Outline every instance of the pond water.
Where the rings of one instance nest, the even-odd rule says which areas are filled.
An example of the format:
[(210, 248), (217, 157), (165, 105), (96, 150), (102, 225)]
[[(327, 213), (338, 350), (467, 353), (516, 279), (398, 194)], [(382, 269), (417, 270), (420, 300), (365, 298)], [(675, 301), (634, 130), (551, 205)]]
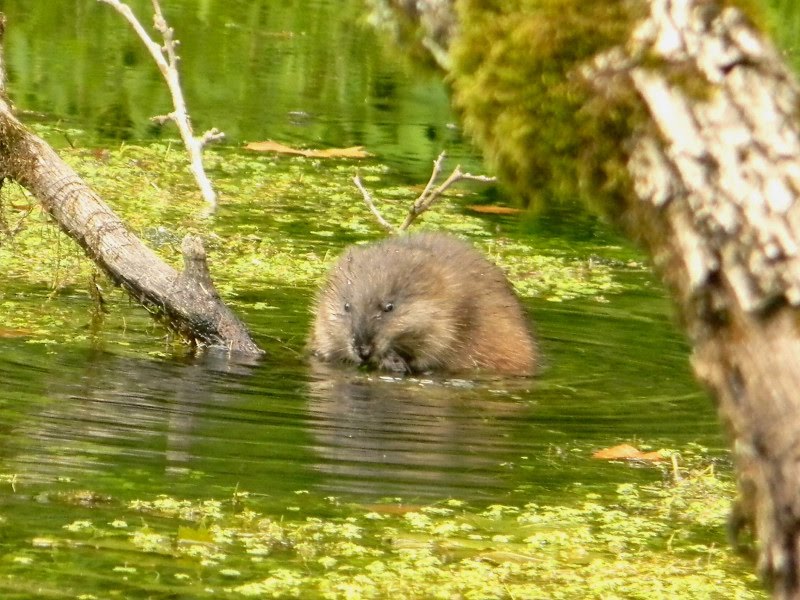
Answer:
[[(473, 228), (465, 233), (491, 252), (491, 236), (555, 259), (601, 268), (612, 285), (595, 292), (560, 293), (558, 281), (544, 292), (521, 292), (546, 357), (542, 375), (532, 379), (391, 378), (366, 373), (312, 368), (304, 358), (304, 343), (319, 272), (281, 277), (254, 264), (214, 274), (221, 288), (269, 356), (264, 361), (240, 362), (215, 353), (194, 357), (161, 342), (163, 333), (140, 309), (115, 295), (108, 303), (112, 314), (99, 324), (83, 278), (57, 291), (9, 271), (0, 295), (0, 490), (0, 541), (6, 548), (0, 582), (5, 597), (102, 597), (110, 589), (116, 597), (221, 597), (194, 567), (180, 566), (193, 585), (144, 583), (123, 568), (167, 572), (148, 549), (134, 550), (92, 540), (61, 542), (65, 526), (85, 519), (109, 523), (131, 501), (163, 495), (196, 500), (230, 498), (242, 489), (256, 497), (261, 513), (325, 515), (315, 502), (331, 497), (363, 507), (398, 502), (415, 505), (452, 498), (478, 506), (568, 502), (576, 487), (603, 493), (623, 483), (654, 483), (663, 479), (663, 470), (591, 460), (592, 451), (620, 443), (685, 450), (699, 444), (727, 470), (726, 444), (710, 401), (690, 376), (687, 346), (674, 324), (665, 295), (637, 252), (578, 207), (559, 207), (526, 216), (474, 216), (462, 206), (503, 198), (502, 189), (472, 190), (455, 199), (440, 225), (466, 214)], [(259, 164), (234, 173), (224, 167), (241, 159), (244, 141), (275, 139), (287, 144), (322, 147), (364, 146), (374, 157), (360, 164), (383, 195), (426, 180), (433, 159), (442, 150), (477, 172), (482, 162), (460, 134), (443, 86), (434, 73), (419, 73), (374, 35), (358, 2), (331, 0), (297, 2), (184, 0), (169, 2), (167, 14), (182, 41), (184, 87), (197, 129), (214, 125), (228, 133), (227, 146), (218, 150), (216, 176), (231, 200), (212, 221), (190, 221), (213, 230), (212, 258), (244, 230), (246, 243), (267, 245), (278, 256), (330, 258), (349, 243), (380, 236), (375, 226), (352, 226), (353, 217), (326, 203), (344, 192), (357, 165), (345, 160), (336, 167), (296, 158), (246, 158)], [(46, 122), (54, 145), (95, 148), (163, 142), (175, 133), (154, 130), (147, 117), (168, 111), (168, 98), (157, 72), (118, 15), (98, 2), (33, 3), (26, 0), (0, 1), (9, 21), (6, 44), (11, 93), (26, 123)], [(29, 325), (7, 326), (19, 310), (67, 313), (60, 332), (77, 341), (52, 340)], [(290, 173), (286, 188), (266, 205), (233, 196), (254, 193), (279, 173)], [(167, 219), (135, 226), (144, 238), (158, 226), (180, 238), (185, 222)], [(345, 181), (325, 197), (315, 196), (324, 184), (312, 179)], [(196, 200), (184, 173), (183, 182), (170, 188)], [(149, 2), (132, 3), (146, 21)], [(361, 223), (370, 223), (352, 190)], [(152, 243), (174, 260), (174, 247)], [(41, 579), (38, 589), (30, 579), (31, 564)]]
[[(242, 485), (251, 491), (279, 495), (306, 488), (369, 499), (397, 496), (418, 501), (448, 496), (497, 501), (518, 494), (558, 497), (575, 478), (598, 485), (619, 475), (613, 470), (599, 469), (588, 460), (591, 451), (627, 439), (670, 447), (696, 442), (717, 447), (723, 445), (710, 404), (687, 375), (685, 347), (665, 315), (664, 301), (653, 292), (614, 299), (607, 307), (574, 300), (567, 306), (534, 303), (533, 312), (548, 364), (542, 376), (532, 380), (399, 379), (337, 370), (315, 371), (284, 350), (274, 349), (265, 364), (237, 364), (215, 354), (199, 359), (153, 359), (93, 350), (68, 351), (4, 340), (0, 356), (3, 379), (3, 472), (24, 474), (26, 481), (45, 483), (64, 477), (91, 481), (94, 488), (117, 493), (122, 481), (134, 494), (170, 492), (193, 496), (211, 486), (219, 491)], [(287, 331), (279, 315), (273, 321), (245, 315), (257, 338), (294, 336), (301, 339), (306, 327)], [(561, 455), (581, 448), (582, 458)]]

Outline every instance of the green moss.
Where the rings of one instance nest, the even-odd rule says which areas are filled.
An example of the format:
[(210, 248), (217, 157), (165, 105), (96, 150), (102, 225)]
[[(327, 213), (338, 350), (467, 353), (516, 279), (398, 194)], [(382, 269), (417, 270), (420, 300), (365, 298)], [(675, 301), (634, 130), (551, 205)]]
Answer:
[(625, 179), (619, 143), (631, 133), (637, 116), (634, 107), (615, 99), (615, 105), (597, 98), (578, 75), (577, 69), (600, 51), (622, 43), (627, 37), (633, 22), (641, 13), (642, 3), (629, 1), (589, 2), (578, 0), (517, 0), (501, 3), (465, 0), (458, 3), (462, 32), (453, 47), (454, 68), (452, 77), (456, 103), (462, 112), (467, 130), (474, 136), (501, 177), (527, 202), (540, 200), (573, 201), (582, 196), (604, 192), (610, 195), (618, 192)]
[[(645, 16), (646, 3), (635, 0), (592, 1), (578, 0), (511, 0), (507, 2), (487, 2), (483, 0), (462, 0), (457, 3), (462, 30), (453, 47), (453, 71), (451, 75), (455, 102), (462, 113), (465, 125), (500, 176), (524, 202), (581, 200), (613, 219), (622, 214), (623, 198), (630, 195), (625, 144), (649, 120), (629, 87), (619, 86), (604, 97), (589, 87), (579, 70), (600, 52), (625, 43), (635, 23)], [(715, 90), (699, 73), (686, 66), (670, 65), (666, 74), (669, 81), (695, 99), (707, 99)], [(736, 0), (727, 3), (741, 9), (753, 23), (764, 26), (762, 4), (754, 0)], [(665, 71), (663, 61), (644, 58), (643, 65)]]

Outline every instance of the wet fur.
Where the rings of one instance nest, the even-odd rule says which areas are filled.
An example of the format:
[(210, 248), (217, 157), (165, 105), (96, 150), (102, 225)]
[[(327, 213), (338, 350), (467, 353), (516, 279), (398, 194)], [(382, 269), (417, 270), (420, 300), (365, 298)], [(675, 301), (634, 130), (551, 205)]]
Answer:
[(522, 309), (502, 271), (469, 245), (452, 237), (440, 234), (419, 234), (389, 239), (369, 246), (348, 248), (332, 269), (314, 307), (315, 318), (310, 338), (311, 351), (323, 361), (362, 364), (385, 370), (417, 373), (432, 371), (455, 372), (476, 369), (512, 374), (528, 375), (536, 369), (537, 351)]

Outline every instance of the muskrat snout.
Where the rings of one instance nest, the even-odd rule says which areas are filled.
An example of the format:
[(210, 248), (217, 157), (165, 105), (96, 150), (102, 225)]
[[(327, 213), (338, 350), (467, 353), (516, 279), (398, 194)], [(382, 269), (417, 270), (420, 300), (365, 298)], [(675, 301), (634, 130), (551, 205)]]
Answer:
[(374, 350), (374, 345), (371, 343), (360, 343), (355, 339), (353, 347), (357, 356), (361, 359), (362, 363), (367, 363), (373, 354)]

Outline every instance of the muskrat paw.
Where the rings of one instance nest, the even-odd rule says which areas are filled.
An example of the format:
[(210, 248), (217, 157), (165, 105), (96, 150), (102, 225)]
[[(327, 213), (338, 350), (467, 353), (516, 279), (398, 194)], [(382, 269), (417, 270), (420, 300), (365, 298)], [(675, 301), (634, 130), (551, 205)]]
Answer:
[(384, 355), (379, 364), (378, 367), (383, 370), (397, 372), (409, 372), (410, 370), (408, 363), (397, 353), (393, 351), (390, 351)]

